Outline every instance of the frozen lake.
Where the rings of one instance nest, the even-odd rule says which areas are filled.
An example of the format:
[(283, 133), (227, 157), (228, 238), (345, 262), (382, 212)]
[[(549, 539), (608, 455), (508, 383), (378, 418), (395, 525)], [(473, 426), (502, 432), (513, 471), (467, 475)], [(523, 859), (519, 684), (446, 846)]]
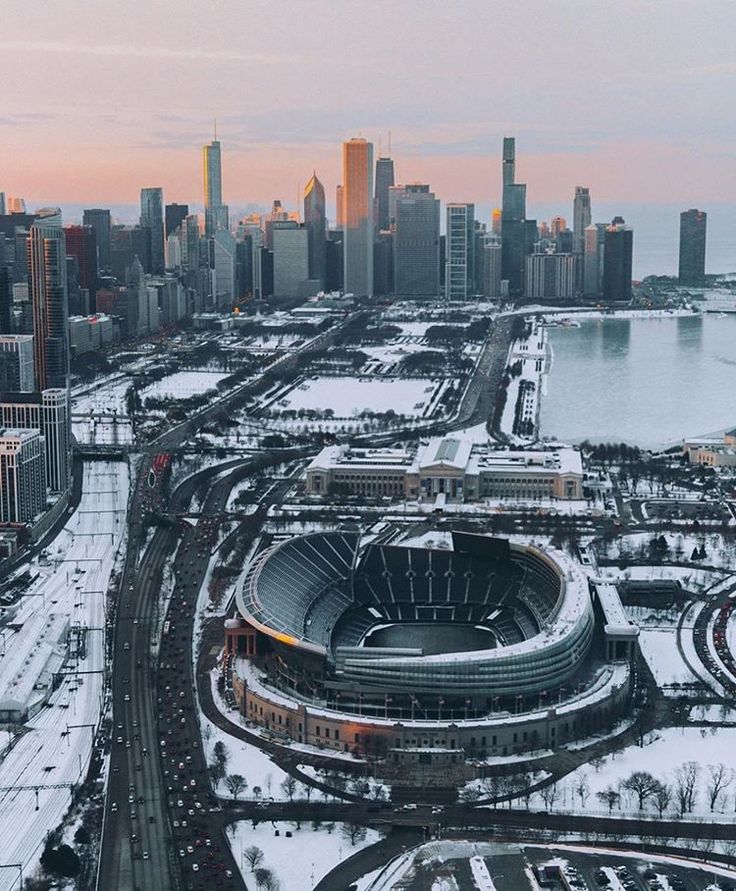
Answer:
[(635, 319), (613, 318), (582, 321), (580, 328), (550, 328), (553, 362), (541, 408), (541, 435), (566, 441), (627, 442), (649, 447), (671, 444), (686, 437), (710, 433), (736, 426), (736, 314), (723, 316), (709, 315)]

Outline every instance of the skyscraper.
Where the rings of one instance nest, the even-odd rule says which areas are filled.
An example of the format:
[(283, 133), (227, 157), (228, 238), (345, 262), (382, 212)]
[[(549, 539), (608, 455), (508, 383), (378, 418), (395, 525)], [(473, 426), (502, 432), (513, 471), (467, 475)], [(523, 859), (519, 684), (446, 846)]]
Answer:
[(272, 233), (274, 282), (273, 293), (275, 297), (293, 297), (302, 295), (309, 276), (309, 230), (294, 220), (274, 223)]
[(603, 287), (603, 299), (608, 302), (630, 302), (632, 294), (633, 230), (622, 222), (615, 221), (605, 229), (604, 244)]
[(34, 392), (34, 366), (33, 339), (32, 335), (22, 334), (1, 334), (0, 339), (0, 387), (3, 392)]
[(527, 252), (527, 240), (528, 229), (525, 224), (526, 214), (526, 184), (515, 184), (515, 138), (506, 136), (503, 141), (502, 172), (503, 185), (502, 204), (502, 278), (509, 280), (509, 290), (511, 294), (521, 294), (523, 287), (524, 263)]
[(61, 224), (61, 212), (57, 211), (40, 216), (31, 227), (27, 240), (30, 293), (33, 314), (34, 364), (37, 389), (42, 390), (50, 388), (66, 388), (68, 384), (69, 362), (66, 273), (66, 251), (64, 231)]
[(393, 159), (386, 157), (379, 157), (376, 162), (375, 200), (376, 214), (376, 227), (379, 231), (388, 229), (390, 224), (388, 196), (390, 187), (394, 185), (394, 164)]
[(436, 298), (439, 294), (440, 202), (430, 190), (428, 185), (413, 184), (405, 187), (403, 196), (396, 201), (395, 229), (393, 236), (393, 259), (394, 291), (398, 295)]
[(593, 296), (600, 294), (602, 290), (604, 261), (605, 233), (607, 226), (603, 223), (595, 223), (585, 228), (585, 250), (583, 260), (583, 272), (582, 287), (584, 295)]
[(307, 232), (308, 242), (309, 268), (308, 279), (318, 282), (320, 288), (324, 287), (325, 279), (326, 249), (326, 215), (324, 187), (314, 172), (305, 188), (304, 195), (304, 221)]
[(0, 419), (2, 426), (30, 430), (40, 430), (45, 442), (46, 483), (53, 493), (62, 492), (69, 488), (71, 477), (70, 419), (68, 390), (55, 388), (33, 393), (3, 393), (0, 397)]
[(339, 183), (336, 187), (336, 228), (340, 229), (344, 229), (344, 187)]
[(691, 209), (680, 213), (679, 265), (678, 276), (680, 284), (694, 286), (703, 284), (705, 272), (706, 236), (707, 216), (706, 212), (695, 209)]
[(172, 203), (165, 206), (165, 234), (167, 238), (178, 229), (189, 214), (189, 206), (185, 204)]
[(0, 215), (6, 215), (6, 206), (5, 193), (0, 191)]
[(475, 243), (475, 213), (474, 204), (453, 203), (447, 205), (445, 284), (447, 300), (466, 300), (475, 293), (473, 277), (475, 265), (474, 251)]
[(150, 230), (151, 258), (151, 273), (160, 274), (164, 272), (165, 264), (164, 244), (165, 240), (164, 229), (164, 214), (163, 191), (160, 187), (141, 188), (141, 202), (140, 225)]
[(499, 208), (494, 208), (492, 212), (491, 223), (492, 235), (500, 236), (502, 232), (502, 210)]
[(13, 329), (12, 322), (12, 311), (13, 307), (12, 290), (12, 280), (10, 268), (3, 263), (2, 256), (0, 256), (0, 334), (11, 334)]
[(576, 185), (575, 190), (573, 209), (573, 253), (581, 255), (585, 252), (585, 230), (591, 223), (591, 205), (589, 188)]
[(228, 207), (222, 202), (221, 144), (216, 138), (212, 142), (203, 147), (204, 200), (205, 212), (205, 235), (209, 237), (219, 228), (229, 228), (229, 218)]
[(210, 241), (212, 253), (210, 267), (215, 273), (215, 308), (219, 310), (231, 310), (235, 297), (236, 242), (231, 233), (225, 228), (220, 228), (215, 231)]
[(98, 281), (98, 253), (95, 229), (91, 225), (73, 226), (64, 227), (66, 243), (66, 255), (76, 259), (79, 276), (78, 281), (79, 287), (88, 291), (88, 300), (86, 304), (90, 312), (95, 312), (95, 297)]
[(98, 266), (100, 270), (110, 271), (111, 231), (111, 217), (109, 209), (105, 209), (96, 208), (83, 210), (83, 225), (92, 227), (95, 231), (98, 254)]
[(28, 523), (46, 507), (46, 483), (44, 461), (44, 439), (38, 429), (13, 429), (1, 428), (0, 433), (0, 523)]
[(344, 224), (344, 291), (363, 296), (372, 296), (373, 289), (373, 145), (362, 138), (353, 138), (343, 144), (343, 188)]

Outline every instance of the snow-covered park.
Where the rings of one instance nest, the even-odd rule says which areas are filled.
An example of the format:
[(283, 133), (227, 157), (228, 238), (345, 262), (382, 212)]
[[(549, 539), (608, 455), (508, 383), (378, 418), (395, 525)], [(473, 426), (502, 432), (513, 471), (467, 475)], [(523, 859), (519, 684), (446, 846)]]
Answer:
[(181, 400), (197, 395), (201, 395), (216, 389), (217, 384), (228, 376), (226, 373), (199, 370), (195, 371), (182, 371), (171, 374), (147, 386), (140, 391), (140, 396), (144, 403), (147, 398), (155, 398), (160, 399), (167, 398)]
[[(299, 830), (296, 823), (259, 823), (254, 829), (250, 821), (242, 821), (232, 826), (228, 831), (234, 856), (249, 887), (255, 886), (254, 869), (268, 869), (278, 879), (280, 891), (308, 891), (316, 886), (320, 880), (341, 862), (354, 854), (359, 850), (378, 841), (381, 836), (373, 829), (361, 829), (340, 823), (318, 825), (302, 823)], [(255, 847), (263, 854), (252, 870), (248, 860), (249, 851)], [(254, 852), (250, 857), (258, 857)]]
[(307, 410), (324, 411), (330, 408), (336, 418), (349, 418), (358, 416), (363, 411), (378, 413), (392, 410), (398, 415), (417, 418), (429, 416), (447, 382), (425, 378), (399, 380), (395, 379), (363, 378), (339, 378), (318, 376), (303, 382), (279, 399), (270, 407), (285, 410)]

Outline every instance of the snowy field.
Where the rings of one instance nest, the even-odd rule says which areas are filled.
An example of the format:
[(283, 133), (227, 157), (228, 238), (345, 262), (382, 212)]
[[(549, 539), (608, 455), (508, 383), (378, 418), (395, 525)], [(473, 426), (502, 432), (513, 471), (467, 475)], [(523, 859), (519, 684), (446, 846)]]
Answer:
[[(732, 768), (732, 754), (736, 745), (736, 728), (705, 728), (685, 727), (659, 730), (646, 737), (644, 746), (633, 745), (607, 756), (597, 770), (589, 764), (582, 766), (558, 783), (558, 797), (553, 810), (583, 813), (607, 813), (607, 806), (596, 798), (596, 794), (610, 787), (621, 792), (620, 806), (613, 808), (614, 814), (638, 814), (636, 797), (622, 789), (619, 785), (636, 770), (651, 773), (661, 783), (667, 783), (674, 790), (677, 780), (676, 771), (687, 761), (698, 763), (693, 816), (732, 820), (736, 817), (734, 804), (736, 789)], [(711, 781), (709, 767), (716, 767), (725, 763), (728, 780), (711, 813), (706, 789)], [(586, 779), (589, 791), (589, 799), (584, 809), (576, 788), (584, 775)], [(673, 793), (672, 803), (665, 809), (665, 814), (674, 815), (676, 808), (676, 797)], [(656, 817), (656, 810), (650, 801), (645, 811)]]
[[(302, 823), (302, 829), (296, 829), (296, 823), (261, 823), (253, 829), (250, 820), (234, 824), (231, 845), (233, 854), (248, 887), (256, 887), (247, 859), (240, 854), (253, 845), (263, 851), (263, 859), (259, 867), (269, 869), (280, 882), (280, 891), (307, 891), (314, 888), (333, 868), (359, 850), (380, 840), (380, 836), (375, 830), (367, 829), (364, 838), (356, 838), (354, 846), (344, 831), (344, 824), (334, 823), (331, 832), (324, 825), (314, 830), (310, 824)], [(287, 831), (292, 832), (292, 837), (285, 836)]]
[[(84, 462), (83, 492), (79, 507), (69, 518), (65, 527), (48, 548), (46, 558), (34, 560), (31, 567), (38, 577), (21, 603), (13, 625), (24, 624), (40, 614), (59, 613), (68, 616), (71, 627), (77, 623), (88, 628), (85, 658), (70, 657), (62, 682), (49, 700), (50, 704), (26, 724), (26, 731), (0, 765), (0, 787), (57, 784), (63, 788), (39, 790), (39, 810), (35, 810), (32, 791), (0, 792), (0, 833), (3, 863), (22, 863), (25, 875), (32, 873), (41, 855), (46, 834), (59, 825), (70, 804), (70, 790), (62, 784), (76, 784), (85, 773), (91, 754), (93, 734), (99, 726), (103, 693), (104, 639), (102, 631), (105, 625), (104, 602), (118, 551), (124, 538), (129, 481), (127, 464), (120, 462)], [(11, 870), (0, 870), (0, 891), (9, 891), (16, 879)], [(8, 652), (12, 649), (14, 636), (23, 634), (22, 630), (5, 638)]]
[(120, 375), (104, 383), (87, 384), (74, 389), (71, 396), (72, 410), (72, 415), (109, 414), (116, 413), (120, 415), (126, 414), (125, 397), (127, 392), (131, 385), (131, 379), (126, 375)]
[(425, 378), (404, 380), (395, 379), (315, 377), (300, 384), (271, 407), (286, 410), (332, 410), (335, 417), (344, 418), (355, 417), (364, 411), (385, 412), (391, 409), (397, 414), (409, 417), (427, 417), (445, 382)]
[(639, 645), (642, 653), (658, 685), (669, 695), (680, 695), (679, 685), (685, 685), (697, 683), (698, 679), (690, 670), (677, 647), (677, 635), (676, 628), (663, 626), (652, 628), (644, 628), (640, 626)]
[(181, 371), (167, 376), (156, 382), (151, 384), (140, 391), (141, 399), (152, 398), (162, 398), (185, 399), (214, 390), (219, 382), (228, 377), (228, 373), (200, 371)]

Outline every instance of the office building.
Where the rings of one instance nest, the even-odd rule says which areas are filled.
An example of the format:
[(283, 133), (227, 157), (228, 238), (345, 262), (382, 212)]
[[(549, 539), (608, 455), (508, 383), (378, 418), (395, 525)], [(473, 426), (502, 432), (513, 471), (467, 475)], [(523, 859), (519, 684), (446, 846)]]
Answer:
[(606, 223), (597, 223), (587, 226), (585, 232), (585, 249), (583, 259), (583, 278), (582, 285), (583, 293), (588, 296), (594, 296), (602, 293), (605, 237)]
[(36, 386), (41, 390), (52, 388), (64, 388), (68, 387), (69, 359), (67, 314), (66, 261), (66, 249), (64, 232), (61, 223), (61, 212), (54, 210), (39, 217), (32, 226), (27, 239), (28, 263), (30, 278), (30, 295), (33, 313), (34, 363)]
[(475, 244), (475, 235), (474, 204), (453, 203), (447, 205), (445, 265), (445, 292), (448, 300), (466, 300), (475, 293), (473, 277), (475, 266), (474, 248)]
[(502, 211), (500, 208), (496, 208), (492, 211), (491, 220), (491, 229), (493, 234), (500, 237), (502, 233)]
[(127, 280), (130, 267), (134, 259), (138, 258), (144, 270), (151, 269), (151, 253), (150, 230), (146, 227), (137, 226), (114, 225), (111, 230), (110, 269), (113, 276), (121, 281)]
[(585, 251), (585, 231), (591, 223), (591, 205), (589, 188), (576, 185), (575, 190), (573, 208), (573, 244), (572, 249), (574, 254), (583, 255)]
[(389, 190), (394, 184), (394, 164), (393, 159), (386, 157), (379, 157), (376, 162), (375, 199), (376, 218), (375, 224), (378, 231), (389, 229), (391, 223), (388, 200)]
[(327, 225), (324, 187), (314, 172), (305, 188), (303, 201), (304, 207), (304, 222), (308, 239), (309, 269), (308, 278), (319, 283), (320, 288), (324, 287), (325, 280), (326, 252), (326, 237)]
[(5, 193), (0, 191), (0, 215), (6, 215), (6, 206)]
[(576, 288), (576, 256), (571, 253), (544, 252), (531, 254), (526, 258), (525, 281), (525, 297), (529, 300), (570, 300), (575, 296)]
[(90, 225), (71, 225), (64, 228), (66, 243), (66, 251), (67, 257), (73, 257), (77, 260), (79, 288), (87, 291), (87, 306), (94, 311), (94, 298), (98, 283), (99, 270), (98, 265), (98, 249), (95, 229)]
[(146, 271), (156, 274), (164, 273), (165, 261), (164, 244), (165, 240), (164, 227), (164, 213), (163, 190), (157, 187), (141, 189), (141, 200), (140, 225), (150, 231), (150, 268), (144, 267)]
[(70, 487), (71, 471), (70, 415), (67, 389), (50, 388), (41, 392), (25, 393), (0, 393), (0, 423), (3, 427), (27, 430), (40, 430), (45, 442), (45, 479), (50, 491), (57, 494), (65, 491)]
[(484, 296), (493, 299), (499, 299), (503, 296), (502, 281), (502, 246), (499, 236), (491, 233), (486, 233), (481, 240), (482, 275), (479, 289)]
[(98, 254), (98, 269), (106, 271), (110, 271), (111, 231), (111, 215), (109, 209), (96, 208), (83, 210), (83, 225), (93, 227)]
[(38, 429), (1, 428), (0, 433), (0, 523), (28, 523), (44, 510), (46, 502), (46, 487), (43, 437)]
[(175, 234), (189, 214), (189, 206), (185, 204), (172, 203), (165, 206), (165, 235), (167, 239), (170, 235)]
[(524, 263), (527, 252), (528, 228), (525, 224), (526, 216), (526, 185), (515, 182), (515, 137), (504, 137), (502, 159), (502, 182), (503, 186), (502, 199), (502, 278), (508, 280), (510, 293), (514, 295), (521, 294), (523, 289)]
[(336, 228), (342, 230), (344, 227), (344, 189), (342, 185), (336, 185)]
[(304, 295), (309, 276), (309, 230), (295, 221), (286, 221), (273, 224), (272, 234), (273, 252), (273, 293), (275, 297), (294, 297)]
[(373, 145), (362, 138), (353, 138), (343, 144), (343, 189), (344, 223), (343, 257), (344, 263), (344, 291), (361, 296), (372, 296), (373, 289)]
[(0, 334), (0, 391), (31, 392), (35, 390), (34, 367), (33, 335), (25, 334)]
[(404, 195), (397, 200), (393, 230), (393, 268), (394, 292), (400, 296), (436, 298), (439, 294), (440, 202), (430, 190), (428, 185), (416, 184), (404, 186)]
[(210, 267), (215, 273), (215, 287), (214, 302), (216, 310), (230, 310), (235, 300), (235, 282), (236, 242), (231, 233), (225, 228), (220, 228), (215, 231), (210, 240), (211, 250), (211, 258)]
[(606, 302), (630, 302), (632, 295), (633, 230), (625, 225), (623, 220), (619, 216), (606, 228), (604, 238), (603, 289), (603, 297)]
[(697, 286), (704, 284), (705, 270), (706, 238), (707, 214), (703, 211), (691, 209), (681, 213), (680, 218), (679, 260), (678, 277), (681, 285)]
[(229, 208), (223, 203), (222, 195), (221, 146), (219, 141), (215, 139), (203, 147), (204, 200), (205, 212), (205, 237), (211, 237), (217, 229), (229, 229)]

